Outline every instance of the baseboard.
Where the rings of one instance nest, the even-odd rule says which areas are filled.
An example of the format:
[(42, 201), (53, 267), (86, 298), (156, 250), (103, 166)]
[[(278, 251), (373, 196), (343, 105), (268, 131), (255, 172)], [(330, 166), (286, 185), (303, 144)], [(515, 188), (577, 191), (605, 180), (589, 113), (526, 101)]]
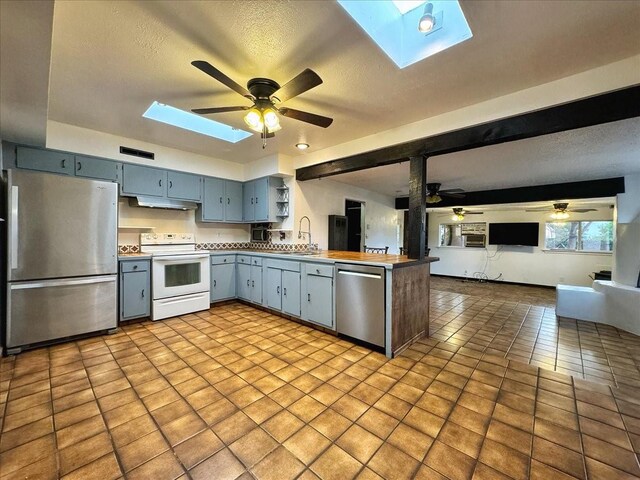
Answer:
[(431, 273), (430, 277), (435, 277), (448, 278), (457, 280), (461, 280), (467, 283), (487, 283), (502, 284), (523, 286), (534, 287), (556, 290), (555, 286), (544, 285), (529, 283), (515, 282), (498, 280), (486, 279), (480, 281), (476, 279), (469, 277), (464, 277), (449, 275), (435, 274)]

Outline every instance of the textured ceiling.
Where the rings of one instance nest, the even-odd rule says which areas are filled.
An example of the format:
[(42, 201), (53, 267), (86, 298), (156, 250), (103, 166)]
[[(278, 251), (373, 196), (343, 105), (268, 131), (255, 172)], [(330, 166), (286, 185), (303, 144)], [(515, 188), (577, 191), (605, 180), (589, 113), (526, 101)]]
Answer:
[[(633, 173), (640, 173), (640, 117), (585, 128), (432, 157), (427, 161), (427, 181), (441, 183), (443, 188), (461, 188), (467, 191), (476, 191), (607, 178)], [(329, 177), (334, 180), (396, 197), (408, 195), (409, 173), (409, 162), (375, 168)]]
[[(260, 1), (160, 2), (58, 1), (55, 6), (50, 81), (49, 119), (238, 162), (247, 162), (276, 152), (298, 156), (294, 143), (307, 141), (314, 151), (583, 71), (640, 53), (640, 1), (534, 2), (501, 1), (463, 2), (462, 6), (474, 35), (470, 40), (400, 71), (334, 1)], [(209, 61), (239, 83), (260, 75), (272, 78), (283, 84), (305, 68), (312, 68), (323, 78), (324, 84), (285, 104), (336, 118), (327, 130), (284, 118), (283, 128), (263, 151), (256, 136), (235, 145), (143, 119), (141, 115), (154, 99), (183, 109), (214, 106), (242, 105), (245, 100), (190, 65), (196, 58)], [(237, 112), (212, 117), (237, 127), (243, 127), (242, 114)]]

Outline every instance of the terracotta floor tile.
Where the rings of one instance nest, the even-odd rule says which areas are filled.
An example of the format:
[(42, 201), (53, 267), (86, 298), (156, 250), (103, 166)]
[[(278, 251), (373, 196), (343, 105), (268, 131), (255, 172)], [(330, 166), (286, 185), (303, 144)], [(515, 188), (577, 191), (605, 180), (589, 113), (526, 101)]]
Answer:
[(330, 408), (323, 412), (311, 421), (310, 425), (330, 440), (334, 441), (348, 428), (352, 425), (352, 422), (332, 409)]
[(531, 452), (532, 439), (532, 435), (528, 433), (493, 419), (490, 424), (487, 433), (487, 438), (512, 448), (525, 455), (529, 456)]
[(577, 478), (585, 478), (583, 459), (581, 455), (560, 445), (552, 443), (539, 437), (534, 437), (532, 457), (540, 462), (553, 467), (561, 471), (569, 474)]
[(287, 450), (289, 450), (298, 459), (306, 465), (309, 465), (332, 443), (311, 426), (305, 426), (283, 443)]
[(451, 447), (436, 440), (425, 458), (425, 464), (450, 479), (455, 480), (470, 479), (476, 463), (474, 459)]
[(408, 454), (415, 459), (419, 461), (422, 461), (426, 453), (433, 443), (434, 439), (415, 429), (405, 424), (401, 423), (387, 439), (387, 442), (393, 445), (403, 452)]
[(60, 475), (63, 476), (113, 451), (109, 435), (106, 431), (95, 436), (78, 442), (68, 447), (59, 450), (59, 467)]
[(106, 430), (106, 426), (101, 415), (97, 415), (71, 425), (68, 427), (61, 429), (57, 429), (56, 433), (58, 449), (63, 449), (67, 447), (84, 441)]
[(515, 479), (525, 479), (528, 477), (529, 457), (507, 446), (489, 439), (485, 439), (478, 460), (500, 472), (505, 474)]
[(0, 453), (0, 465), (2, 465), (2, 474), (6, 475), (28, 466), (28, 465), (41, 459), (47, 457), (54, 455), (55, 451), (55, 439), (53, 433), (31, 441), (4, 452)]
[(246, 468), (250, 468), (261, 460), (272, 451), (280, 445), (261, 428), (256, 428), (230, 445), (230, 449), (240, 461), (244, 464)]
[(433, 438), (436, 438), (445, 421), (444, 419), (417, 407), (413, 407), (405, 417), (402, 422), (405, 423)]
[(484, 437), (453, 422), (447, 422), (439, 433), (438, 438), (439, 441), (458, 450), (468, 456), (474, 459), (477, 459), (484, 439)]
[(336, 445), (332, 445), (310, 466), (311, 470), (324, 480), (346, 480), (355, 478), (362, 467), (360, 463), (346, 452)]
[(610, 480), (629, 480), (636, 479), (639, 477), (631, 475), (626, 472), (617, 469), (611, 466), (588, 457), (585, 458), (586, 467), (589, 477), (589, 478), (600, 479), (600, 478)]
[(262, 424), (262, 427), (279, 442), (282, 443), (301, 428), (304, 426), (304, 422), (287, 410), (283, 410)]
[(110, 430), (111, 437), (116, 447), (122, 447), (147, 434), (157, 430), (156, 424), (150, 415), (143, 415)]
[(362, 401), (348, 394), (335, 401), (331, 408), (350, 420), (353, 421), (357, 420), (364, 412), (368, 410), (368, 405)]
[(153, 458), (168, 450), (169, 446), (159, 431), (153, 431), (146, 435), (142, 436), (136, 440), (124, 446), (117, 448), (119, 457), (125, 472), (127, 472), (139, 466)]
[(54, 432), (53, 417), (48, 416), (41, 419), (12, 430), (6, 431), (0, 435), (0, 453), (6, 451)]
[(581, 439), (578, 431), (560, 426), (541, 418), (536, 418), (534, 430), (535, 435), (549, 441), (563, 446), (579, 453), (582, 451)]
[(584, 451), (586, 456), (594, 459), (630, 474), (640, 477), (640, 467), (638, 464), (638, 459), (633, 452), (584, 434), (582, 435)]
[(297, 477), (305, 468), (303, 464), (291, 453), (284, 447), (281, 446), (268, 455), (261, 461), (251, 469), (252, 474), (259, 480), (291, 480)]
[(193, 436), (207, 427), (204, 421), (196, 414), (192, 412), (168, 423), (160, 427), (167, 439), (172, 446), (176, 445)]
[(239, 411), (227, 418), (216, 424), (212, 428), (213, 432), (224, 442), (228, 445), (255, 428), (257, 424), (241, 411)]
[(531, 459), (530, 470), (530, 476), (531, 480), (572, 480), (576, 478), (576, 477), (569, 475), (554, 468), (550, 466), (540, 462), (534, 459)]
[(22, 410), (10, 415), (6, 415), (4, 419), (4, 431), (8, 431), (19, 428), (38, 420), (51, 416), (52, 412), (51, 404), (47, 403), (38, 405)]
[(184, 471), (171, 451), (167, 451), (131, 471), (127, 475), (127, 479), (138, 480), (144, 480), (152, 478), (161, 478), (169, 480), (173, 480), (183, 474)]

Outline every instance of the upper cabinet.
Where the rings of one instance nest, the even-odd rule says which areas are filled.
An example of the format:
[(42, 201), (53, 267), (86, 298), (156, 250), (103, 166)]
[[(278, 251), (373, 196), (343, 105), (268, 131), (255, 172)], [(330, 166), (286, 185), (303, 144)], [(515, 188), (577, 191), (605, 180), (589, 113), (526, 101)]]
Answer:
[(123, 175), (121, 187), (121, 194), (127, 196), (138, 196), (136, 195), (162, 197), (166, 196), (167, 186), (166, 181), (167, 171), (151, 167), (129, 164), (123, 164)]
[(145, 196), (164, 197), (182, 200), (188, 200), (198, 202), (201, 200), (201, 189), (202, 177), (197, 175), (165, 170), (152, 167), (130, 164), (123, 164), (123, 175), (121, 187), (121, 194), (127, 196)]
[(119, 168), (121, 168), (119, 163), (107, 160), (97, 158), (75, 155), (75, 175), (77, 176), (95, 179), (100, 179), (104, 180), (117, 181)]
[(281, 221), (287, 215), (280, 215), (277, 204), (278, 196), (278, 188), (282, 186), (282, 180), (274, 177), (266, 177), (243, 183), (243, 220), (246, 222), (272, 222)]
[(225, 180), (216, 178), (204, 177), (202, 203), (197, 212), (198, 220), (204, 222), (220, 222), (224, 221), (225, 207), (226, 203), (225, 188)]
[(201, 200), (201, 191), (202, 177), (197, 175), (171, 171), (167, 171), (167, 196), (174, 199), (187, 200), (198, 202)]
[(16, 166), (20, 168), (50, 172), (62, 174), (73, 175), (75, 170), (74, 163), (75, 159), (73, 154), (25, 147), (17, 147), (16, 156)]
[(224, 220), (227, 222), (242, 222), (243, 217), (242, 190), (242, 183), (237, 181), (225, 180), (225, 195), (226, 199)]

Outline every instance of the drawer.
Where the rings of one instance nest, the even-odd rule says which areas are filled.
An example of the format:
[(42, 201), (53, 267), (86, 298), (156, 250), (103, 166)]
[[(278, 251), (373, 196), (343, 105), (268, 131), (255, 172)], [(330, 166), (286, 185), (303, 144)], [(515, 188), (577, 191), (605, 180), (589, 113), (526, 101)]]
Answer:
[(150, 262), (148, 261), (121, 261), (120, 270), (125, 273), (128, 272), (147, 271), (149, 270)]
[(251, 257), (251, 265), (260, 266), (262, 266), (262, 258), (260, 257)]
[(333, 277), (333, 265), (313, 264), (306, 264), (306, 273), (312, 275), (327, 277)]
[(236, 256), (234, 255), (214, 255), (216, 256), (211, 256), (211, 265), (227, 264), (236, 262)]
[(268, 258), (270, 259), (266, 259), (266, 265), (270, 268), (274, 268), (282, 270), (290, 271), (295, 272), (300, 272), (300, 262), (281, 260), (274, 259)]
[(245, 255), (237, 255), (237, 263), (243, 264), (247, 264), (247, 265), (251, 264), (251, 261), (252, 257)]

